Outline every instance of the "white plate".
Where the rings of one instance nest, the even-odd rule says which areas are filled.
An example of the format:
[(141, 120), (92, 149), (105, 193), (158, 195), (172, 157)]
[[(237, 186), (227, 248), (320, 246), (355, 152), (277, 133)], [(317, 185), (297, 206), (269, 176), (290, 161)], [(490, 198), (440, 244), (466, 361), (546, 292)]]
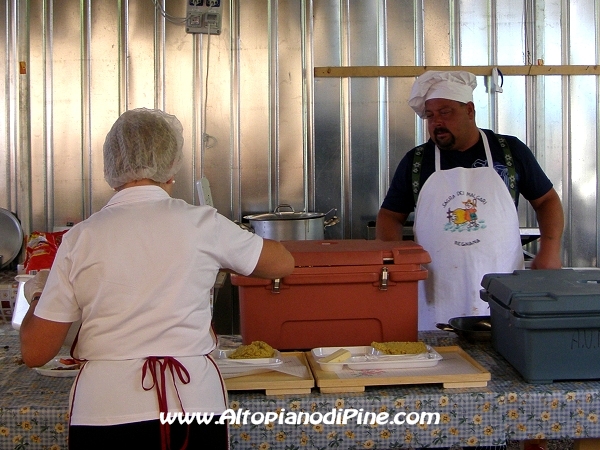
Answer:
[(61, 363), (59, 359), (70, 359), (70, 356), (60, 356), (55, 358), (42, 367), (32, 369), (40, 374), (45, 376), (56, 377), (75, 377), (79, 373), (80, 369), (68, 369), (62, 370), (56, 369), (62, 367), (71, 367)]
[(236, 350), (234, 349), (230, 349), (224, 350), (220, 349), (216, 349), (210, 354), (219, 366), (251, 366), (270, 367), (277, 366), (283, 363), (280, 352), (276, 349), (274, 356), (270, 358), (259, 358), (237, 359), (232, 359), (228, 357)]
[(250, 375), (253, 375), (270, 372), (275, 369), (266, 367), (266, 368), (250, 366), (242, 366), (244, 367), (236, 366), (231, 367), (227, 366), (218, 366), (219, 372), (220, 372), (224, 379), (239, 377)]
[[(312, 354), (323, 371), (336, 372), (341, 371), (345, 365), (352, 370), (393, 369), (419, 368), (436, 366), (443, 357), (431, 347), (427, 345), (427, 352), (418, 354), (402, 355), (386, 355), (382, 354), (377, 350), (370, 346), (357, 346), (355, 347), (324, 347), (312, 349)], [(352, 356), (348, 360), (338, 363), (329, 363), (321, 362), (320, 358), (327, 356), (341, 348), (349, 350)]]
[(29, 304), (26, 299), (24, 293), (24, 284), (30, 279), (34, 277), (34, 275), (17, 275), (14, 279), (18, 282), (17, 295), (15, 302), (14, 309), (11, 322), (14, 329), (18, 331), (20, 328), (22, 321), (26, 314), (29, 308)]
[[(374, 349), (370, 346), (350, 346), (346, 347), (325, 347), (315, 348), (311, 350), (313, 356), (320, 366), (322, 370), (334, 372), (341, 371), (345, 365), (359, 360), (365, 360), (367, 354), (371, 353)], [(351, 352), (351, 356), (348, 360), (338, 363), (330, 363), (320, 362), (319, 359), (329, 355), (340, 349), (343, 348)]]

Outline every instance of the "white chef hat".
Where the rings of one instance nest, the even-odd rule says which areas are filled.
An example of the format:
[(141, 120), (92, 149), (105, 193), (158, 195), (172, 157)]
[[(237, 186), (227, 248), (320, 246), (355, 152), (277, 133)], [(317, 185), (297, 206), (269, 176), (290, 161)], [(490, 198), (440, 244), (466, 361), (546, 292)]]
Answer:
[(473, 102), (473, 91), (477, 85), (476, 77), (472, 73), (464, 71), (428, 71), (419, 76), (413, 85), (410, 96), (408, 101), (409, 105), (421, 118), (425, 118), (425, 101), (434, 98), (440, 98), (458, 101), (464, 103)]

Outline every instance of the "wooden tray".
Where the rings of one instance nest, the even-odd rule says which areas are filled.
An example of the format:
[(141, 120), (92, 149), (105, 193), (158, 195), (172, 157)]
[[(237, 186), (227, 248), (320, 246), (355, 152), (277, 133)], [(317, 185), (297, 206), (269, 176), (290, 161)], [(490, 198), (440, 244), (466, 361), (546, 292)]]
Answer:
[(373, 371), (369, 373), (350, 370), (346, 366), (341, 373), (323, 371), (310, 352), (306, 352), (306, 356), (314, 375), (317, 385), (322, 393), (363, 392), (367, 386), (414, 384), (428, 384), (441, 383), (446, 388), (485, 387), (491, 378), (491, 374), (458, 346), (449, 346), (447, 347), (435, 347), (436, 351), (442, 355), (444, 359), (435, 366), (424, 368), (417, 368), (388, 371)]
[(276, 371), (272, 371), (239, 377), (225, 379), (225, 384), (228, 391), (241, 390), (265, 390), (266, 395), (297, 394), (309, 394), (315, 385), (315, 381), (313, 377), (304, 352), (282, 352), (281, 355), (284, 360), (287, 358), (297, 358), (306, 368), (306, 376), (302, 378)]

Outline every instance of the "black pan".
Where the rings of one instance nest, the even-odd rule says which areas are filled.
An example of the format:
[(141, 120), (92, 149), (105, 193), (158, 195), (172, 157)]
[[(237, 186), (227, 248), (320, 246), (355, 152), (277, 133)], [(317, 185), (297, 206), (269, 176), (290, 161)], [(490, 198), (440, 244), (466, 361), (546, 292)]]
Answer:
[(485, 341), (491, 339), (491, 327), (490, 316), (466, 316), (449, 319), (448, 324), (436, 323), (437, 328), (447, 331), (453, 331), (459, 336), (471, 341)]

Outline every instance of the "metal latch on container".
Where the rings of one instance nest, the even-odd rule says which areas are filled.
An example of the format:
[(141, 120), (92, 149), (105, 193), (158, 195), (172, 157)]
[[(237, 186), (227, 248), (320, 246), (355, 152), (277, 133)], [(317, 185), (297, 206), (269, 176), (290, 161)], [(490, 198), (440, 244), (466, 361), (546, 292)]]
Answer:
[(280, 293), (280, 285), (281, 279), (278, 278), (273, 280), (272, 293)]
[(380, 279), (380, 283), (379, 290), (384, 291), (386, 291), (388, 287), (388, 268), (384, 266), (382, 269)]

